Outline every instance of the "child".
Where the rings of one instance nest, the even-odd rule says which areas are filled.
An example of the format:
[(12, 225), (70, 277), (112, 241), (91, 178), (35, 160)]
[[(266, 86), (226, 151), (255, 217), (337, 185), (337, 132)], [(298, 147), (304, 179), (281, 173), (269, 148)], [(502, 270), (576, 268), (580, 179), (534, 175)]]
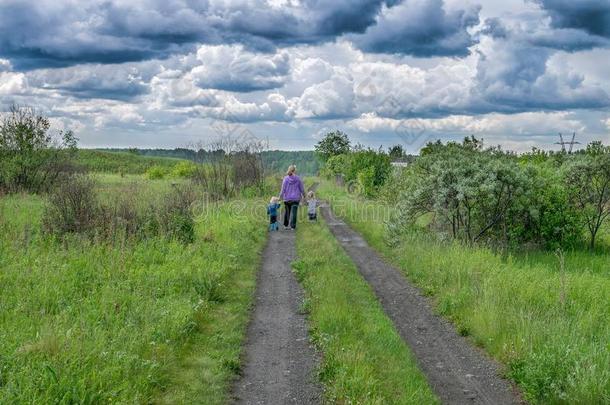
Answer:
[(277, 219), (278, 211), (279, 207), (280, 209), (279, 198), (275, 196), (271, 198), (270, 203), (267, 208), (267, 213), (270, 219), (269, 230), (272, 231), (278, 231), (279, 229)]
[(315, 198), (315, 195), (313, 191), (309, 191), (307, 195), (308, 211), (308, 216), (310, 221), (314, 221), (317, 220), (317, 206), (318, 202)]

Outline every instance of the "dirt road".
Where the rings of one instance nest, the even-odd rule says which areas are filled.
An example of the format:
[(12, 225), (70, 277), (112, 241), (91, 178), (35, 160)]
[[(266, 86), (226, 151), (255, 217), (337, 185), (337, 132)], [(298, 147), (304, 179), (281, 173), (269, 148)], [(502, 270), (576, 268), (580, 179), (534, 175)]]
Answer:
[(400, 335), (410, 347), (429, 383), (443, 403), (452, 404), (515, 404), (522, 402), (508, 381), (499, 377), (499, 366), (474, 347), (464, 338), (458, 335), (452, 325), (433, 313), (430, 303), (399, 271), (386, 263), (364, 240), (361, 236), (332, 214), (328, 206), (322, 206), (321, 212), (331, 231), (357, 266), (360, 272), (373, 289), (388, 316), (393, 322)]
[(245, 348), (245, 365), (242, 377), (236, 383), (232, 392), (236, 404), (312, 404), (321, 402), (321, 390), (315, 374), (317, 359), (314, 351), (309, 342), (306, 318), (299, 311), (303, 298), (303, 291), (291, 270), (291, 263), (295, 257), (295, 231), (278, 231), (270, 234), (263, 258), (263, 264), (258, 276), (255, 306), (249, 326)]

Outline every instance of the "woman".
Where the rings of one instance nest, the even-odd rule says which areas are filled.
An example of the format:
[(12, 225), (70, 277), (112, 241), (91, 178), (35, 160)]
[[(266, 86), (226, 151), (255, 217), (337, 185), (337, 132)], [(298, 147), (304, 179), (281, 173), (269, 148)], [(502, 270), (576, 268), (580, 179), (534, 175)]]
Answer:
[(296, 165), (289, 165), (286, 175), (283, 180), (280, 195), (280, 199), (284, 201), (285, 210), (284, 211), (284, 229), (290, 229), (294, 230), (296, 226), (298, 205), (302, 197), (305, 198), (305, 192), (302, 180), (296, 174)]

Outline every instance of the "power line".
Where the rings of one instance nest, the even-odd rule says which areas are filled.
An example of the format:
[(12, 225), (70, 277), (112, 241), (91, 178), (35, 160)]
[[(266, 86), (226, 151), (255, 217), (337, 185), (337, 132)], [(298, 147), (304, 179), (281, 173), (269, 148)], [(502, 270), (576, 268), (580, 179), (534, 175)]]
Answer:
[(566, 146), (569, 146), (567, 153), (571, 154), (573, 150), (574, 145), (580, 144), (580, 142), (576, 141), (575, 140), (576, 133), (574, 132), (572, 136), (571, 141), (565, 141), (562, 133), (559, 133), (560, 141), (555, 143), (555, 144), (563, 146), (562, 147), (562, 152), (566, 153)]

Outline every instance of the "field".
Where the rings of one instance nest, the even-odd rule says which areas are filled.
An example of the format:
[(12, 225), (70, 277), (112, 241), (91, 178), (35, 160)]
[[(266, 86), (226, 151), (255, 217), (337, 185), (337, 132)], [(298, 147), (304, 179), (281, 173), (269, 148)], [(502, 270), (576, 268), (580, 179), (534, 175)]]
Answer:
[[(0, 338), (0, 403), (107, 403), (179, 403), (188, 400), (224, 403), (231, 379), (239, 369), (239, 353), (265, 233), (264, 217), (238, 216), (226, 205), (210, 206), (196, 218), (196, 242), (188, 246), (162, 238), (116, 243), (92, 243), (84, 238), (74, 237), (60, 241), (41, 233), (40, 228), (45, 203), (42, 197), (20, 194), (0, 198)], [(135, 183), (141, 189), (170, 189), (165, 181), (150, 182), (134, 176), (122, 178), (117, 175), (99, 175), (102, 192), (109, 197), (133, 188)]]
[(364, 236), (367, 241), (401, 269), (408, 278), (434, 299), (437, 311), (454, 322), (461, 334), (465, 335), (505, 365), (507, 376), (517, 382), (528, 400), (534, 403), (578, 403), (583, 404), (608, 403), (610, 390), (610, 323), (610, 273), (607, 265), (610, 255), (577, 251), (565, 253), (565, 267), (561, 270), (557, 257), (545, 252), (501, 255), (483, 247), (468, 247), (458, 242), (441, 242), (422, 230), (404, 236), (397, 245), (388, 246), (384, 223), (388, 218), (388, 208), (378, 201), (365, 200), (347, 193), (325, 181), (319, 190), (321, 195), (331, 200), (337, 214), (345, 219)]
[[(331, 223), (306, 221), (306, 209), (300, 209), (296, 235), (279, 233), (268, 239), (265, 212), (269, 197), (277, 193), (279, 174), (265, 179), (264, 184), (231, 187), (231, 193), (211, 201), (212, 192), (175, 173), (184, 160), (116, 152), (78, 151), (76, 161), (91, 171), (97, 207), (90, 218), (93, 228), (54, 234), (48, 226), (49, 207), (63, 183), (59, 182), (46, 193), (12, 193), (0, 196), (0, 370), (0, 403), (228, 403), (251, 365), (248, 326), (253, 306), (270, 285), (257, 285), (259, 271), (291, 278), (304, 292), (304, 302), (287, 301), (260, 318), (284, 314), (302, 317), (301, 341), (311, 342), (317, 350), (314, 381), (283, 381), (280, 389), (299, 389), (306, 384), (317, 385), (327, 403), (383, 404), (388, 403), (439, 403), (443, 398), (414, 346), (362, 270), (362, 263), (347, 249)], [(450, 320), (469, 348), (476, 344), (502, 365), (503, 375), (516, 384), (526, 400), (536, 404), (602, 404), (610, 401), (610, 284), (608, 228), (600, 230), (595, 251), (580, 245), (559, 252), (540, 246), (505, 247), (449, 238), (433, 231), (426, 217), (397, 235), (390, 232), (393, 207), (379, 196), (374, 166), (387, 167), (390, 161), (380, 152), (360, 151), (348, 158), (360, 165), (365, 157), (369, 168), (352, 167), (358, 183), (353, 194), (327, 180), (305, 177), (305, 187), (317, 188), (318, 197), (329, 200), (334, 211), (363, 236), (365, 240), (402, 274), (433, 300), (435, 312)], [(287, 375), (284, 363), (294, 368), (293, 354), (265, 345), (272, 375)], [(177, 209), (188, 189), (198, 191), (185, 220)], [(264, 264), (269, 256), (291, 257), (277, 269)], [(263, 344), (291, 332), (265, 331)], [(183, 239), (180, 233), (194, 230), (194, 236)], [(151, 176), (153, 168), (164, 175)]]
[(152, 167), (158, 167), (170, 172), (179, 162), (183, 162), (183, 159), (174, 158), (156, 157), (142, 156), (126, 152), (110, 152), (82, 149), (77, 151), (75, 162), (79, 165), (83, 167), (88, 171), (102, 173), (143, 174)]
[[(131, 174), (142, 174), (153, 165), (169, 171), (180, 161), (192, 161), (199, 159), (205, 163), (210, 158), (198, 158), (193, 150), (185, 149), (176, 149), (172, 150), (162, 149), (111, 149), (91, 150), (82, 149), (78, 151), (77, 162), (89, 170), (99, 172), (109, 172)], [(275, 151), (264, 151), (261, 156), (266, 172), (270, 174), (283, 173), (290, 164), (295, 164), (301, 174), (310, 176), (317, 174), (320, 168), (320, 164), (313, 151)]]

